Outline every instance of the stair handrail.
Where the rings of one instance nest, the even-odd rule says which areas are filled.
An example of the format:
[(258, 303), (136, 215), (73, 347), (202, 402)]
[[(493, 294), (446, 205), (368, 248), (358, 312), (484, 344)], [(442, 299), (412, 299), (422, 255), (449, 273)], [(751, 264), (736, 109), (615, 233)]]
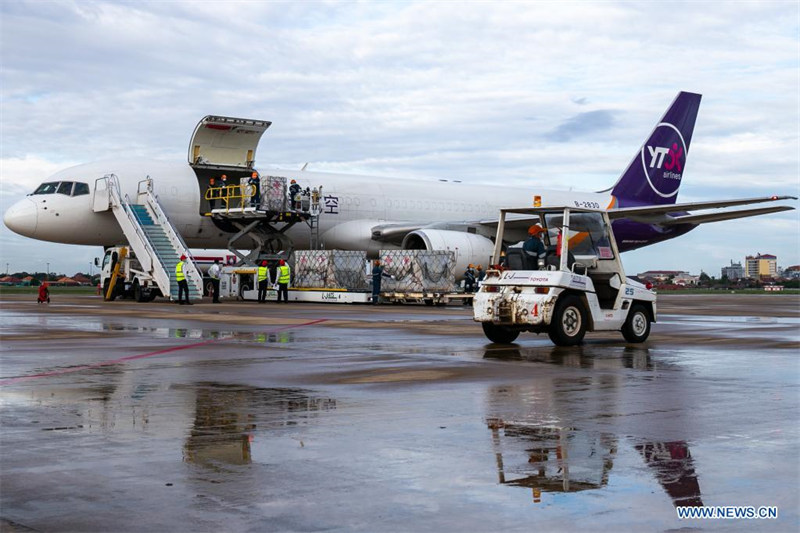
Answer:
[[(196, 289), (202, 296), (203, 279), (201, 274), (194, 262), (188, 247), (180, 234), (175, 228), (160, 203), (152, 188), (152, 180), (149, 175), (145, 179), (139, 182), (138, 194), (143, 194), (147, 202), (167, 236), (178, 251), (179, 255), (183, 254), (193, 260), (187, 262), (184, 272), (187, 278), (192, 279)], [(140, 190), (143, 182), (145, 186), (144, 191)]]
[(145, 254), (135, 248), (137, 243), (131, 242), (130, 243), (136, 253), (139, 262), (145, 272), (151, 273), (153, 269), (152, 266), (152, 258), (156, 255), (138, 220), (132, 212), (129, 206), (129, 199), (127, 195), (123, 198), (118, 178), (114, 173), (104, 176), (109, 184), (108, 190), (111, 206), (117, 205), (121, 207), (135, 233), (139, 240), (139, 243), (144, 249)]

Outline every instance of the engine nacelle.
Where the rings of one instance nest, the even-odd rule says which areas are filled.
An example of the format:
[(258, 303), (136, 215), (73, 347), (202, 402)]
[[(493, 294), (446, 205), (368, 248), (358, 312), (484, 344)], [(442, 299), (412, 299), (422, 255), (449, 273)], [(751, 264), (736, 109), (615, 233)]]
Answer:
[(320, 235), (322, 241), (327, 249), (356, 250), (363, 250), (367, 252), (368, 257), (377, 257), (380, 249), (396, 249), (397, 246), (388, 245), (372, 239), (372, 228), (383, 223), (377, 220), (354, 220), (335, 225)]
[(401, 249), (445, 250), (454, 252), (456, 261), (455, 274), (457, 279), (462, 279), (464, 272), (469, 264), (482, 265), (486, 269), (490, 263), (494, 248), (494, 244), (490, 239), (476, 234), (458, 231), (430, 229), (420, 229), (407, 234), (402, 243)]

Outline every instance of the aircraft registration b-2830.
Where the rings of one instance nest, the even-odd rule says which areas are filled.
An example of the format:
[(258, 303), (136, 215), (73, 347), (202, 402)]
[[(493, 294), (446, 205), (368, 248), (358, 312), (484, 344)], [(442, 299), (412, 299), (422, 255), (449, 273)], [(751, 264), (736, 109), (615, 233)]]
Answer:
[[(795, 209), (789, 206), (773, 206), (731, 211), (716, 209), (793, 198), (789, 195), (678, 204), (676, 198), (681, 184), (701, 96), (693, 93), (680, 92), (615, 184), (607, 190), (591, 193), (543, 190), (535, 186), (518, 187), (347, 175), (317, 172), (265, 169), (261, 174), (295, 180), (303, 187), (322, 187), (318, 225), (319, 240), (326, 249), (365, 250), (373, 257), (382, 249), (455, 250), (458, 273), (469, 263), (486, 263), (491, 254), (500, 209), (532, 204), (536, 195), (544, 206), (571, 206), (608, 209), (620, 251), (631, 250), (680, 236), (700, 224)], [(32, 193), (9, 208), (4, 217), (5, 225), (17, 234), (46, 241), (107, 247), (127, 242), (122, 230), (111, 212), (92, 209), (98, 192), (96, 182), (107, 175), (116, 174), (122, 196), (135, 197), (141, 181), (150, 176), (153, 190), (171, 222), (190, 248), (225, 248), (242, 226), (210, 212), (204, 196), (210, 178), (224, 173), (236, 184), (254, 170), (255, 152), (261, 136), (272, 123), (265, 121), (208, 116), (197, 125), (189, 149), (188, 164), (138, 160), (89, 163), (69, 168), (52, 175)], [(294, 249), (309, 248), (310, 228), (299, 223), (284, 232)], [(531, 220), (506, 221), (506, 243), (516, 243), (526, 238)], [(238, 248), (257, 247), (258, 240), (240, 239)], [(715, 209), (698, 215), (691, 211)]]

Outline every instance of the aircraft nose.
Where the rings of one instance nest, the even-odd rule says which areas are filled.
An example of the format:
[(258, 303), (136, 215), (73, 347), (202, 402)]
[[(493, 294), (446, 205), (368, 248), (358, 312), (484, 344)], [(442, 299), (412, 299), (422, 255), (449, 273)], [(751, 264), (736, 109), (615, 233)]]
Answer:
[(3, 219), (4, 223), (9, 229), (18, 234), (28, 237), (34, 237), (37, 225), (37, 206), (31, 199), (25, 198), (12, 205), (5, 213)]

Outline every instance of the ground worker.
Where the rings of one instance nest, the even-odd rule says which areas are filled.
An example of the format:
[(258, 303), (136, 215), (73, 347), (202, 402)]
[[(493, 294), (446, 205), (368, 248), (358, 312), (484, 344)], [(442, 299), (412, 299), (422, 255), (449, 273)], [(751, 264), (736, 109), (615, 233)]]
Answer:
[(213, 296), (212, 303), (220, 303), (219, 299), (220, 277), (221, 268), (219, 263), (219, 259), (215, 259), (213, 265), (209, 268), (208, 273), (209, 277), (211, 278), (213, 290)]
[[(189, 289), (184, 270), (185, 262), (187, 258), (185, 254), (180, 256), (180, 261), (176, 264), (175, 273), (176, 280), (178, 284), (178, 303), (181, 305), (192, 305), (189, 299)], [(182, 296), (185, 292), (186, 299), (184, 303)]]
[(483, 266), (479, 264), (477, 267), (476, 272), (476, 288), (478, 288), (479, 289), (484, 279), (486, 274), (482, 267)]
[(464, 286), (465, 292), (470, 293), (474, 292), (475, 289), (476, 275), (473, 264), (469, 264), (467, 268), (464, 273)]
[(49, 288), (49, 284), (45, 281), (39, 286), (38, 293), (37, 303), (50, 303)]
[(265, 303), (266, 299), (266, 294), (269, 284), (270, 280), (269, 275), (268, 264), (265, 259), (258, 268), (257, 272), (258, 280), (258, 303)]
[(281, 298), (283, 295), (284, 303), (288, 303), (288, 287), (290, 280), (290, 268), (283, 259), (280, 259), (277, 271), (277, 277), (278, 289), (277, 302), (281, 302)]
[(385, 277), (395, 279), (394, 276), (385, 273), (384, 268), (378, 259), (373, 262), (372, 277), (372, 304), (377, 305), (380, 299), (381, 285), (382, 278)]

